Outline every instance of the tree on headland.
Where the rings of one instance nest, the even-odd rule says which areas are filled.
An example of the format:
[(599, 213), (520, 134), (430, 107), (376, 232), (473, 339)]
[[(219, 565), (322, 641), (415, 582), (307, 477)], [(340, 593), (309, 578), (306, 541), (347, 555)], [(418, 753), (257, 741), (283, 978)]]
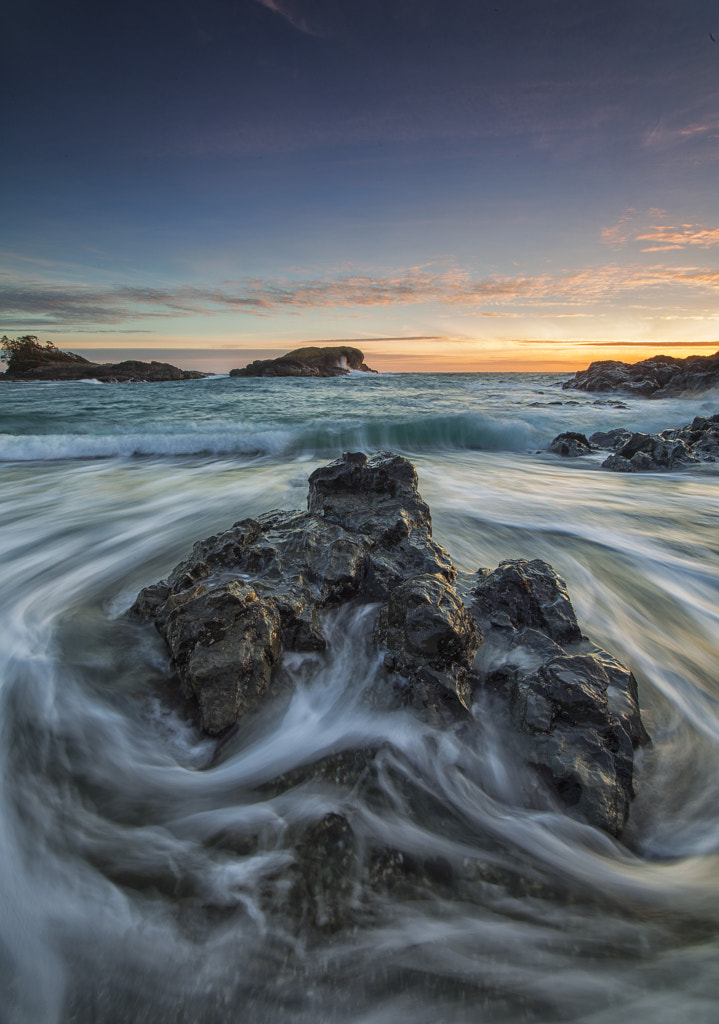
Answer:
[(53, 363), (60, 363), (77, 362), (84, 363), (89, 362), (82, 357), (72, 353), (64, 352), (48, 340), (43, 345), (35, 335), (26, 335), (13, 339), (5, 335), (0, 340), (0, 359), (7, 364), (7, 373), (12, 374), (20, 373)]

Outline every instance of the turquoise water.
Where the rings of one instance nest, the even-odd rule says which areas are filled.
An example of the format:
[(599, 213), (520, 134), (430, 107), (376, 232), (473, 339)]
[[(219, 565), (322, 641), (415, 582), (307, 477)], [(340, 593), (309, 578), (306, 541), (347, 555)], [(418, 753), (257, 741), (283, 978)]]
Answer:
[[(719, 629), (719, 474), (711, 464), (679, 474), (622, 476), (600, 470), (600, 459), (560, 460), (545, 449), (560, 429), (661, 429), (717, 410), (716, 398), (652, 401), (561, 392), (557, 375), (358, 375), (327, 381), (213, 379), (155, 385), (0, 385), (1, 714), (0, 875), (4, 892), (0, 920), (0, 1020), (20, 1024), (87, 1022), (373, 1022), (638, 1022), (715, 1021), (719, 992)], [(167, 573), (197, 539), (263, 510), (304, 506), (309, 472), (347, 448), (369, 450), (389, 446), (414, 460), (436, 535), (461, 569), (473, 570), (509, 557), (545, 558), (565, 577), (583, 631), (633, 668), (652, 745), (638, 764), (637, 795), (624, 844), (527, 802), (519, 773), (485, 709), (476, 709), (482, 740), (470, 756), (458, 739), (403, 716), (380, 716), (362, 699), (377, 670), (363, 643), (371, 608), (340, 614), (328, 655), (288, 658), (285, 670), (296, 682), (293, 700), (224, 747), (221, 758), (165, 694), (167, 663), (158, 637), (121, 619), (140, 588)], [(332, 809), (348, 814), (359, 837), (448, 862), (460, 885), (378, 899), (363, 909), (353, 930), (310, 940), (298, 936), (285, 911), (296, 829)], [(384, 811), (365, 804), (359, 795), (299, 785), (278, 796), (265, 788), (277, 775), (358, 743), (385, 745)], [(408, 804), (397, 779), (407, 779), (427, 798)], [(506, 884), (482, 880), (486, 864), (502, 870)]]

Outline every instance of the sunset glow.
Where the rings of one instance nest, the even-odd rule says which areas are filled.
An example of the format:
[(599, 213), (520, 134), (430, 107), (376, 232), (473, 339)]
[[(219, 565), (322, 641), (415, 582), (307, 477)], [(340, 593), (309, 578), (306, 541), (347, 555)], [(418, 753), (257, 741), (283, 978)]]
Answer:
[[(4, 239), (0, 262), (0, 330), (9, 335), (29, 333), (100, 360), (106, 351), (220, 371), (302, 345), (353, 342), (380, 371), (575, 370), (600, 357), (634, 361), (659, 352), (681, 355), (719, 350), (719, 201), (717, 189), (719, 48), (711, 37), (711, 3), (577, 6), (553, 0), (485, 8), (477, 4), (423, 5), (410, 17), (402, 5), (366, 5), (352, 13), (309, 0), (247, 0), (159, 12), (136, 34), (132, 17), (108, 11), (75, 20), (53, 8), (29, 29), (23, 13), (11, 16), (7, 65), (15, 85), (3, 167)], [(43, 55), (31, 76), (22, 71), (37, 51)]]

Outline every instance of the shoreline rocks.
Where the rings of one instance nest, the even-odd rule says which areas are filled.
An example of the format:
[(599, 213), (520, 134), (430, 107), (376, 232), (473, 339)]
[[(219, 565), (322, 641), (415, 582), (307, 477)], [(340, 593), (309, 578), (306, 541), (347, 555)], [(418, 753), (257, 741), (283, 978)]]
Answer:
[(244, 367), (230, 370), (230, 377), (308, 377), (323, 378), (347, 375), (353, 370), (371, 373), (378, 373), (365, 364), (364, 355), (359, 349), (349, 346), (309, 347), (292, 350), (279, 358), (260, 360), (255, 360)]
[(183, 693), (196, 702), (204, 731), (218, 737), (271, 697), (275, 672), (284, 651), (321, 651), (326, 645), (322, 613), (349, 603), (378, 605), (366, 643), (383, 654), (383, 665), (373, 698), (383, 710), (405, 708), (439, 728), (472, 729), (478, 704), (489, 698), (498, 707), (510, 745), (529, 771), (543, 800), (556, 800), (569, 814), (619, 837), (625, 825), (632, 796), (634, 750), (649, 741), (640, 718), (635, 681), (629, 671), (582, 635), (564, 584), (549, 565), (540, 561), (508, 560), (494, 570), (480, 569), (473, 582), (460, 585), (449, 554), (433, 540), (430, 510), (419, 494), (414, 466), (389, 451), (369, 457), (351, 452), (309, 476), (308, 511), (275, 511), (236, 523), (230, 530), (197, 543), (168, 578), (142, 590), (129, 614), (143, 622), (152, 622), (163, 637)]
[(575, 377), (562, 384), (563, 389), (583, 390), (589, 392), (620, 392), (651, 398), (672, 397), (687, 393), (697, 393), (719, 387), (719, 352), (709, 356), (691, 356), (684, 358), (660, 355), (634, 363), (629, 363), (613, 360), (594, 361), (586, 370), (576, 372)]
[(564, 432), (553, 439), (549, 446), (549, 451), (565, 457), (579, 457), (603, 450), (610, 452), (601, 467), (617, 472), (668, 471), (719, 461), (719, 414), (709, 417), (697, 416), (691, 423), (683, 427), (666, 429), (657, 434), (634, 432), (621, 428), (592, 434), (588, 439), (585, 435), (572, 432)]

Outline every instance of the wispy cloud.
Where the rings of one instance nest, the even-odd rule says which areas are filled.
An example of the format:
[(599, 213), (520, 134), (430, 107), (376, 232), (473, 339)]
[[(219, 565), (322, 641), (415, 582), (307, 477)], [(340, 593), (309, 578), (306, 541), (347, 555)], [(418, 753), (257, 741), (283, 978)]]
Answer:
[(719, 269), (690, 266), (676, 267), (609, 264), (601, 267), (524, 276), (492, 276), (477, 280), (464, 270), (413, 267), (394, 274), (350, 273), (334, 277), (266, 281), (257, 279), (220, 287), (149, 288), (124, 286), (108, 288), (28, 282), (0, 283), (0, 313), (3, 319), (50, 326), (114, 325), (152, 318), (214, 316), (229, 312), (268, 317), (278, 312), (301, 314), (309, 311), (432, 304), (464, 309), (476, 315), (513, 317), (522, 314), (581, 315), (586, 307), (617, 300), (620, 296), (673, 289), (685, 294), (692, 291), (719, 292)]
[(650, 241), (657, 244), (642, 248), (643, 252), (670, 251), (695, 246), (706, 248), (719, 244), (719, 228), (707, 228), (690, 224), (683, 224), (676, 226), (652, 226), (647, 232), (636, 236), (636, 241)]
[(306, 19), (297, 0), (257, 0), (261, 5), (282, 17), (298, 31), (305, 34), (312, 35), (318, 34), (310, 28)]
[(689, 142), (706, 141), (712, 142), (719, 137), (719, 122), (712, 120), (702, 122), (686, 124), (679, 126), (672, 127), (659, 123), (645, 135), (644, 145), (650, 148), (669, 148)]
[(708, 248), (719, 244), (719, 228), (691, 223), (671, 224), (666, 223), (667, 214), (665, 210), (653, 209), (641, 213), (630, 207), (622, 213), (615, 225), (601, 229), (601, 241), (615, 249), (624, 249), (631, 243), (654, 243), (641, 246), (641, 252), (660, 252), (686, 249), (691, 247)]

